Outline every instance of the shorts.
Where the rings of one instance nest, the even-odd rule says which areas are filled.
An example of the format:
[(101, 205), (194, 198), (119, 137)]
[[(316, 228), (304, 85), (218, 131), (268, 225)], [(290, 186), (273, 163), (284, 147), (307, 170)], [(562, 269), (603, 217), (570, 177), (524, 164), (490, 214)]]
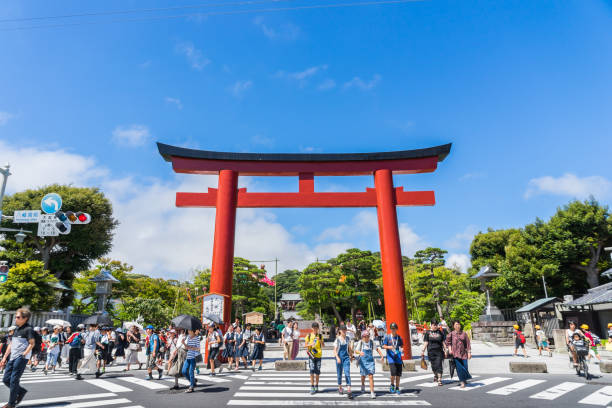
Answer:
[(217, 347), (213, 348), (210, 348), (209, 351), (208, 357), (209, 361), (212, 360), (214, 361), (216, 358), (219, 352), (219, 348), (215, 348)]
[(400, 377), (402, 376), (403, 364), (399, 363), (390, 363), (392, 362), (389, 363), (390, 375), (393, 377)]
[(538, 346), (541, 348), (547, 348), (548, 346), (548, 341), (540, 341)]
[(599, 353), (598, 354), (598, 350), (597, 346), (591, 346), (591, 349), (590, 347), (592, 354), (593, 354), (597, 356)]
[(524, 343), (521, 343), (521, 342), (518, 338), (515, 342), (515, 348), (518, 349), (520, 347), (524, 349), (525, 347), (524, 348)]
[(319, 356), (319, 358), (314, 357), (316, 358), (310, 358), (308, 359), (309, 363), (309, 366), (310, 374), (314, 374), (319, 375), (321, 372), (321, 360), (322, 360)]
[(155, 369), (157, 368), (157, 364), (156, 362), (157, 358), (156, 354), (155, 357), (152, 353), (148, 355), (147, 354), (146, 367), (148, 369)]

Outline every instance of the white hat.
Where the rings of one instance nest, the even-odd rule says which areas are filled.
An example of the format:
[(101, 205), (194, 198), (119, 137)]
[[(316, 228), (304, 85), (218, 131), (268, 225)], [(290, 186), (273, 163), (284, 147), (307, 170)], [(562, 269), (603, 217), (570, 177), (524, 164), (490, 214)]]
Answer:
[(13, 325), (14, 326), (10, 326), (8, 329), (9, 331), (13, 331), (16, 330), (17, 327)]
[(39, 331), (42, 329), (40, 327), (36, 326), (35, 328), (34, 326), (34, 331)]
[(54, 325), (56, 326), (53, 326), (53, 330), (58, 329), (62, 329), (62, 326), (58, 325)]
[(83, 329), (85, 327), (84, 324), (78, 324), (77, 327), (79, 329)]

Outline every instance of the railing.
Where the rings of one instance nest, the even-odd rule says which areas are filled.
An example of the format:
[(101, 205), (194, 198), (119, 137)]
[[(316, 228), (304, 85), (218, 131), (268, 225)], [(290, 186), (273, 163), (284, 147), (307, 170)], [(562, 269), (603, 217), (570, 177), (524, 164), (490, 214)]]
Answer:
[(515, 312), (515, 309), (509, 308), (505, 309), (500, 309), (501, 312), (504, 317), (504, 321), (517, 321), (517, 316)]
[[(77, 315), (68, 313), (61, 311), (55, 312), (33, 312), (29, 322), (30, 326), (46, 326), (45, 322), (51, 319), (59, 319), (69, 321), (73, 327), (79, 324), (87, 318), (87, 315)], [(0, 311), (0, 327), (5, 329), (15, 324), (15, 317), (16, 311)]]

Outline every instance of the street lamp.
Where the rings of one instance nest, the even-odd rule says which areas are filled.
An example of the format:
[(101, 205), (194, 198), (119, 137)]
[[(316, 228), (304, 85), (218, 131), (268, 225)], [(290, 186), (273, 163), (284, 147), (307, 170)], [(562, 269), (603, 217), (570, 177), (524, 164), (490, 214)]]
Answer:
[(491, 302), (490, 297), (489, 289), (487, 285), (487, 281), (493, 278), (500, 276), (490, 265), (486, 265), (481, 268), (477, 274), (472, 277), (474, 279), (479, 279), (481, 284), (481, 290), (486, 293), (487, 301), (486, 314), (481, 316), (480, 319), (482, 321), (503, 320), (503, 317), (499, 309)]
[(12, 175), (11, 174), (9, 170), (11, 165), (7, 164), (6, 164), (4, 168), (0, 168), (0, 174), (2, 174), (3, 178), (2, 187), (1, 185), (0, 192), (0, 222), (2, 219), (2, 207), (3, 199), (6, 187), (8, 176)]
[(25, 238), (27, 237), (26, 233), (32, 233), (32, 231), (25, 230), (21, 229), (4, 228), (0, 228), (0, 232), (18, 232), (15, 236), (15, 241), (18, 243), (23, 243)]
[(97, 308), (98, 309), (96, 313), (101, 314), (104, 312), (105, 307), (107, 299), (110, 295), (112, 291), (112, 284), (120, 282), (107, 270), (102, 270), (98, 275), (88, 281), (97, 283), (96, 284), (95, 294), (98, 295)]

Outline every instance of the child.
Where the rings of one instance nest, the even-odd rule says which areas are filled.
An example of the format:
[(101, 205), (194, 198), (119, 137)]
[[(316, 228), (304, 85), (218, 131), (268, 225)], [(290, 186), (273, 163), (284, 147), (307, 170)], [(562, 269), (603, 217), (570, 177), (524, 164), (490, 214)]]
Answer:
[(311, 394), (318, 392), (319, 383), (319, 379), (321, 368), (322, 348), (324, 345), (323, 338), (319, 331), (319, 324), (316, 322), (312, 322), (312, 332), (307, 335), (305, 339), (305, 346), (309, 360), (311, 390)]
[(543, 348), (544, 349), (548, 352), (550, 357), (552, 357), (552, 353), (549, 347), (548, 343), (548, 339), (545, 333), (541, 328), (539, 325), (535, 325), (536, 333), (535, 332), (536, 339), (538, 346), (539, 354), (541, 357), (542, 353)]
[(599, 337), (595, 335), (589, 331), (589, 326), (585, 324), (581, 325), (584, 335), (588, 340), (590, 344), (589, 354), (586, 360), (590, 361), (592, 354), (599, 360), (595, 363), (599, 363), (601, 360), (601, 356), (599, 355), (597, 347), (600, 342)]
[(517, 324), (513, 325), (514, 330), (513, 331), (513, 337), (515, 341), (515, 347), (514, 351), (513, 356), (517, 357), (519, 347), (523, 349), (523, 353), (525, 358), (527, 358), (528, 357), (527, 352), (525, 348), (525, 340), (524, 336), (520, 330), (519, 331), (519, 326), (520, 325)]
[(361, 380), (361, 390), (363, 394), (365, 391), (365, 377), (369, 376), (369, 382), (371, 398), (375, 400), (376, 396), (374, 389), (374, 379), (373, 377), (375, 373), (374, 350), (379, 354), (382, 360), (383, 356), (380, 347), (375, 346), (374, 342), (371, 338), (370, 332), (367, 329), (362, 331), (361, 340), (356, 343), (354, 351), (355, 355), (358, 360), (358, 365), (360, 370)]
[(398, 333), (398, 326), (394, 321), (390, 325), (390, 329), (391, 333), (385, 336), (382, 347), (387, 353), (387, 360), (390, 371), (390, 378), (391, 384), (390, 389), (390, 393), (396, 395), (400, 395), (401, 393), (399, 385), (403, 367), (402, 357), (403, 351), (403, 340)]

